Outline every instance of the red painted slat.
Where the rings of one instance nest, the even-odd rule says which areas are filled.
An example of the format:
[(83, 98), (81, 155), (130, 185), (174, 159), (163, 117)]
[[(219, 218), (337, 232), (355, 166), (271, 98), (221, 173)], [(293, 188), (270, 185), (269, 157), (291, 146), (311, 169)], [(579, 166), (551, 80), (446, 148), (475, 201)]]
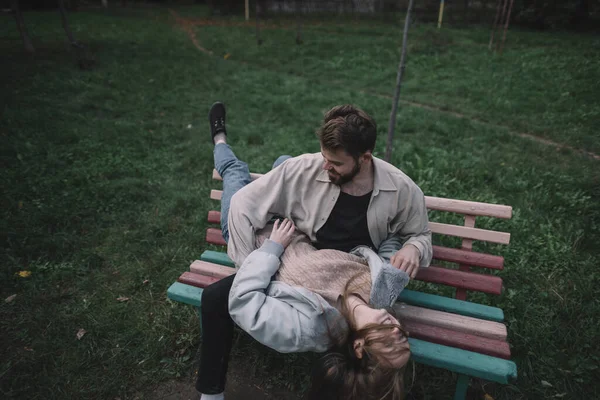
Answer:
[(208, 228), (206, 232), (206, 241), (209, 243), (217, 245), (225, 245), (227, 244), (224, 239), (223, 237), (220, 229), (210, 228)]
[(504, 258), (499, 256), (456, 249), (438, 246), (433, 245), (433, 258), (438, 260), (470, 265), (472, 266), (503, 270)]
[(213, 223), (220, 224), (220, 220), (221, 214), (219, 211), (209, 211), (208, 214), (208, 221), (209, 223)]
[(505, 359), (510, 359), (510, 348), (507, 342), (500, 340), (496, 340), (459, 332), (448, 329), (433, 326), (413, 321), (406, 320), (402, 322), (404, 328), (409, 332), (409, 336), (427, 341), (488, 355)]
[(467, 272), (439, 267), (432, 266), (420, 269), (415, 279), (423, 281), (442, 284), (458, 288), (477, 291), (494, 294), (500, 294), (502, 287), (502, 279), (496, 276), (486, 275), (471, 272)]
[(212, 277), (198, 274), (189, 272), (185, 272), (178, 278), (178, 282), (186, 284), (192, 286), (203, 288), (212, 284), (212, 283), (216, 282), (221, 278)]

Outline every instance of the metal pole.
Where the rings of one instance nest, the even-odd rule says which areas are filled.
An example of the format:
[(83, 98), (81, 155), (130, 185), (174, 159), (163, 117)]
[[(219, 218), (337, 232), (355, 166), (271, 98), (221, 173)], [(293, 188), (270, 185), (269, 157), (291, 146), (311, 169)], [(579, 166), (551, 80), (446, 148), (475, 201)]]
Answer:
[(411, 13), (413, 6), (414, 0), (410, 0), (409, 3), (404, 26), (401, 57), (398, 69), (397, 78), (391, 113), (389, 122), (385, 156), (384, 158), (386, 162), (391, 162), (391, 154), (393, 142), (394, 129), (396, 121), (397, 111), (401, 87), (403, 71), (404, 71), (406, 62), (407, 44), (408, 29), (409, 29)]

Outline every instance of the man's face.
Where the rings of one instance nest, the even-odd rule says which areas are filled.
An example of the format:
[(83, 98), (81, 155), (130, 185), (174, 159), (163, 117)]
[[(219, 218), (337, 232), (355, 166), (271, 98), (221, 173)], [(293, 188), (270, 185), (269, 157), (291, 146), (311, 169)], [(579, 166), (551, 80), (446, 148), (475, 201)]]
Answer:
[(331, 182), (339, 186), (349, 182), (360, 172), (360, 164), (359, 160), (356, 160), (345, 151), (343, 150), (331, 151), (321, 147), (321, 153), (324, 159), (323, 169), (327, 171)]

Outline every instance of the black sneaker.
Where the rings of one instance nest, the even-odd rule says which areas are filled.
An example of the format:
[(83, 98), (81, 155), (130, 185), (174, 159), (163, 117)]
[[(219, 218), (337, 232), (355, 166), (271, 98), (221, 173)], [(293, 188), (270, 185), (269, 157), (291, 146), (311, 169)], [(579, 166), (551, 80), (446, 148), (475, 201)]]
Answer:
[(211, 132), (211, 137), (214, 144), (214, 138), (217, 134), (222, 133), (226, 135), (226, 131), (225, 122), (226, 112), (224, 104), (220, 102), (215, 102), (212, 106), (209, 113), (209, 120)]

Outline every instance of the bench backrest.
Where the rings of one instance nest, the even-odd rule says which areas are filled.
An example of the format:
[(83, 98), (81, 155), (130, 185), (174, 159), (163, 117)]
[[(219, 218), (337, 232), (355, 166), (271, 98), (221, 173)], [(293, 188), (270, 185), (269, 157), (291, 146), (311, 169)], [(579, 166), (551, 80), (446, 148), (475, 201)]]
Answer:
[[(471, 251), (475, 240), (507, 245), (510, 241), (510, 233), (475, 228), (476, 217), (480, 216), (507, 219), (512, 218), (512, 207), (509, 206), (425, 196), (427, 208), (433, 210), (456, 213), (464, 216), (463, 225), (457, 225), (435, 222), (429, 222), (431, 231), (436, 235), (443, 235), (462, 238), (460, 248), (453, 248), (438, 246), (433, 246), (433, 255), (434, 261), (430, 267), (420, 269), (416, 279), (422, 281), (446, 285), (456, 288), (455, 297), (460, 300), (465, 300), (467, 291), (476, 291), (493, 294), (500, 294), (502, 289), (502, 278), (492, 275), (479, 273), (478, 268), (484, 268), (501, 271), (504, 267), (504, 257)], [(208, 228), (206, 238), (207, 242), (219, 245), (225, 245), (220, 229)], [(220, 211), (209, 211), (208, 218), (209, 223), (220, 223)], [(222, 191), (218, 190), (211, 190), (210, 198), (214, 200), (221, 200)], [(457, 269), (447, 266), (436, 265), (435, 260), (445, 262), (458, 267)], [(213, 179), (222, 180), (217, 171), (213, 169)], [(252, 173), (251, 176), (254, 181), (263, 175)]]

